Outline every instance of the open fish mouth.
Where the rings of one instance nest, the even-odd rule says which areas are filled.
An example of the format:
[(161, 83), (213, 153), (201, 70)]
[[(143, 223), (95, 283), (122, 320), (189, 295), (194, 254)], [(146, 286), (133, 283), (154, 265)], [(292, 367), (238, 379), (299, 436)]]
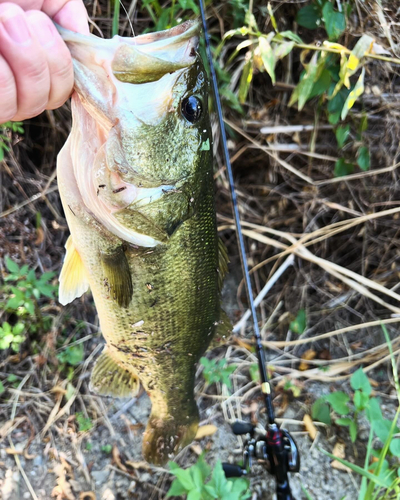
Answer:
[(74, 60), (86, 66), (106, 64), (117, 79), (124, 82), (135, 83), (144, 83), (156, 81), (165, 75), (190, 66), (195, 62), (199, 40), (200, 24), (196, 21), (189, 21), (165, 31), (137, 36), (132, 38), (116, 36), (111, 40), (107, 40), (91, 35), (83, 35), (66, 30), (57, 25), (57, 27), (63, 39), (67, 44)]

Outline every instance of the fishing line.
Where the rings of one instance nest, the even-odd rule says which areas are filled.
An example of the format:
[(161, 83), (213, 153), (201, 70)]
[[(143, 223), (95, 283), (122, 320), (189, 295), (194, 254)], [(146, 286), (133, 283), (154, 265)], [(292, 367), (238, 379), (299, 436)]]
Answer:
[(204, 7), (203, 0), (199, 0), (200, 8), (205, 39), (207, 58), (209, 63), (215, 104), (221, 134), (224, 158), (229, 181), (235, 224), (238, 241), (240, 258), (244, 276), (245, 284), (253, 326), (253, 331), (256, 343), (256, 352), (258, 360), (264, 398), (269, 424), (274, 424), (275, 420), (274, 410), (272, 405), (271, 390), (267, 372), (263, 347), (258, 322), (256, 310), (253, 298), (253, 293), (250, 275), (247, 260), (247, 255), (242, 230), (232, 169), (227, 143), (226, 132), (218, 86), (217, 78), (213, 62), (209, 35)]

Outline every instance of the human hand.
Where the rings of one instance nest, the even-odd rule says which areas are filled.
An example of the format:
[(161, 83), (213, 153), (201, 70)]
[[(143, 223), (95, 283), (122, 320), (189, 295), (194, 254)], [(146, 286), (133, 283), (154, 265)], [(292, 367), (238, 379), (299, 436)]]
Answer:
[(39, 114), (46, 109), (56, 109), (64, 103), (71, 93), (73, 86), (73, 67), (70, 53), (57, 31), (52, 21), (53, 20), (67, 29), (85, 34), (89, 33), (87, 21), (87, 13), (82, 0), (14, 0), (10, 1), (0, 0), (0, 124), (10, 120), (18, 121), (30, 118)]

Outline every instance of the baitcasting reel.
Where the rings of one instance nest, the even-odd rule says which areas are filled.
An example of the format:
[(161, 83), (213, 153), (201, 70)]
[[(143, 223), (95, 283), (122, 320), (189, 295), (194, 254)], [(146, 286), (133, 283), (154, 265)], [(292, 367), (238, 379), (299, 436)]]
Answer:
[(250, 438), (245, 445), (243, 455), (243, 467), (234, 464), (224, 463), (223, 467), (226, 477), (239, 477), (247, 474), (249, 469), (251, 469), (254, 459), (263, 462), (268, 472), (275, 476), (276, 480), (276, 491), (278, 500), (293, 500), (289, 483), (288, 476), (288, 472), (298, 472), (300, 468), (300, 458), (298, 449), (294, 440), (287, 430), (281, 429), (274, 423), (268, 425), (266, 436), (255, 437), (255, 427), (250, 423), (237, 421), (232, 426), (232, 430), (235, 435), (242, 435), (249, 434)]

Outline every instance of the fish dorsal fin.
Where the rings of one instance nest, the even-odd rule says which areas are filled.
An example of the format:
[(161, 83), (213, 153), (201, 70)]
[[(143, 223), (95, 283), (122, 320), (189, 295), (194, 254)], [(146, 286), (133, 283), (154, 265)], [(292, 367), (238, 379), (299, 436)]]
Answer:
[(66, 250), (66, 254), (59, 279), (60, 283), (59, 292), (59, 301), (63, 306), (73, 301), (74, 299), (79, 297), (89, 289), (89, 284), (81, 257), (76, 249), (71, 236), (69, 236), (65, 246)]
[(104, 396), (125, 397), (133, 397), (139, 392), (140, 386), (140, 382), (138, 377), (130, 371), (120, 366), (112, 356), (112, 355), (106, 346), (95, 364), (92, 373), (90, 383), (90, 390)]
[(226, 247), (222, 240), (218, 237), (218, 248), (219, 264), (218, 269), (219, 273), (218, 280), (219, 285), (219, 289), (222, 290), (223, 282), (226, 275), (228, 271), (228, 266), (229, 260)]
[(102, 269), (104, 274), (105, 286), (108, 286), (110, 295), (121, 307), (128, 307), (132, 297), (133, 287), (130, 269), (125, 253), (122, 247), (118, 247), (111, 253), (102, 253), (101, 256)]

